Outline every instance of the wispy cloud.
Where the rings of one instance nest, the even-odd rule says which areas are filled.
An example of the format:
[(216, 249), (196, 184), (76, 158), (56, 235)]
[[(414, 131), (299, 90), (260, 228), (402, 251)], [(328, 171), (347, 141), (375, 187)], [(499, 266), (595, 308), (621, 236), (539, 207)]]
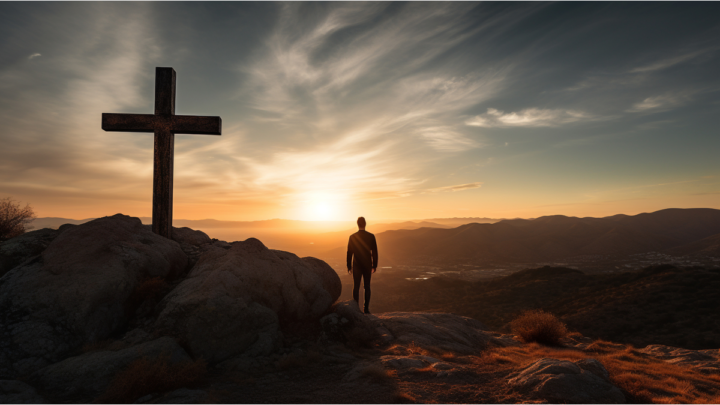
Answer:
[(427, 143), (435, 149), (442, 152), (458, 152), (478, 147), (480, 143), (459, 133), (448, 127), (427, 127), (418, 130), (418, 132)]
[(666, 69), (693, 59), (701, 55), (711, 52), (716, 51), (717, 47), (703, 49), (680, 54), (669, 58), (665, 58), (643, 66), (632, 69), (629, 73), (642, 73)]
[(472, 183), (440, 187), (426, 190), (425, 192), (428, 193), (451, 192), (462, 191), (472, 189), (480, 188), (483, 184), (483, 182), (476, 182)]
[[(15, 130), (3, 134), (3, 141), (13, 147), (0, 149), (0, 184), (12, 181), (18, 171), (33, 172), (32, 180), (27, 180), (25, 185), (40, 184), (63, 184), (66, 190), (92, 189), (99, 193), (115, 191), (125, 188), (131, 183), (152, 175), (152, 169), (145, 164), (138, 164), (143, 156), (143, 150), (135, 145), (132, 134), (106, 134), (100, 131), (99, 122), (101, 112), (122, 112), (132, 108), (136, 111), (153, 100), (143, 100), (141, 87), (152, 73), (142, 68), (148, 63), (148, 54), (157, 54), (158, 50), (146, 38), (150, 36), (147, 11), (143, 7), (120, 13), (110, 13), (106, 8), (98, 6), (78, 10), (66, 9), (67, 14), (79, 13), (86, 19), (87, 24), (74, 27), (84, 33), (70, 44), (59, 45), (57, 54), (42, 56), (54, 65), (51, 70), (26, 71), (20, 66), (9, 66), (0, 71), (0, 82), (5, 93), (13, 95), (13, 103), (0, 109), (0, 118)], [(53, 31), (52, 23), (34, 29)], [(106, 50), (107, 54), (97, 55), (98, 46)], [(111, 14), (125, 15), (127, 19), (119, 19)], [(122, 186), (113, 185), (118, 180), (123, 179)], [(37, 52), (28, 58), (39, 57)], [(107, 6), (121, 8), (126, 6)]]
[(665, 94), (646, 98), (641, 101), (636, 103), (626, 111), (631, 112), (664, 111), (679, 105), (688, 100), (688, 95), (672, 94)]
[[(175, 192), (178, 214), (185, 204), (196, 205), (197, 215), (240, 219), (293, 216), (289, 209), (318, 198), (375, 207), (387, 217), (426, 215), (408, 211), (408, 207), (424, 206), (429, 215), (456, 215), (454, 210), (491, 209), (492, 205), (518, 210), (523, 203), (553, 203), (588, 185), (588, 180), (625, 184), (626, 177), (638, 184), (661, 183), (659, 169), (647, 178), (643, 165), (656, 165), (659, 148), (643, 149), (638, 130), (672, 124), (688, 128), (681, 159), (702, 159), (708, 147), (719, 92), (717, 24), (704, 14), (713, 6), (697, 5), (689, 19), (671, 18), (680, 5), (658, 11), (651, 5), (594, 5), (578, 8), (568, 4), (455, 2), (379, 2), (181, 3), (32, 2), (0, 5), (0, 31), (13, 40), (0, 41), (0, 145), (0, 191), (29, 196), (50, 208), (63, 199), (85, 215), (86, 209), (103, 210), (87, 200), (114, 201), (120, 211), (130, 203), (149, 211), (152, 182), (152, 134), (104, 133), (99, 124), (101, 112), (152, 113), (154, 66), (173, 66), (178, 72), (178, 114), (222, 115), (224, 125), (222, 137), (177, 136), (175, 152)], [(487, 190), (489, 199), (477, 204), (475, 192), (451, 193), (481, 187), (477, 179), (502, 185), (505, 191)], [(552, 191), (530, 187), (530, 174), (555, 179)], [(597, 158), (601, 138), (604, 155), (613, 154), (613, 171)], [(698, 165), (673, 163), (670, 172), (688, 171)], [(612, 153), (635, 146), (648, 154)], [(558, 175), (558, 163), (578, 165)], [(534, 128), (552, 128), (540, 138)], [(431, 205), (449, 197), (453, 204)]]
[(489, 108), (486, 113), (474, 117), (466, 121), (466, 125), (491, 128), (496, 127), (554, 127), (576, 122), (592, 120), (597, 118), (590, 114), (580, 111), (561, 109), (544, 109), (532, 108), (519, 111), (506, 113), (493, 108)]
[(286, 134), (283, 144), (272, 144), (270, 156), (247, 157), (242, 162), (258, 175), (249, 187), (277, 189), (282, 185), (289, 195), (294, 191), (321, 189), (371, 198), (395, 198), (406, 195), (424, 180), (418, 171), (426, 164), (442, 158), (438, 153), (452, 154), (480, 147), (482, 143), (471, 137), (462, 121), (463, 111), (501, 91), (505, 74), (502, 69), (466, 70), (445, 66), (441, 69), (427, 67), (432, 61), (483, 28), (482, 24), (473, 25), (460, 17), (474, 5), (459, 3), (442, 4), (432, 8), (413, 3), (402, 4), (405, 13), (386, 18), (388, 4), (338, 3), (323, 12), (318, 11), (312, 24), (305, 24), (298, 3), (283, 4), (277, 29), (268, 38), (266, 52), (242, 70), (249, 78), (239, 94), (252, 105), (256, 125), (269, 125)]

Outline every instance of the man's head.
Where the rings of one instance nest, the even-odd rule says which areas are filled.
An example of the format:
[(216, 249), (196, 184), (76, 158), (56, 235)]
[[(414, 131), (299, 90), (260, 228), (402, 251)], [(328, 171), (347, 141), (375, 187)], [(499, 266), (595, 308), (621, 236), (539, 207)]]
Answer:
[(357, 220), (357, 224), (359, 229), (362, 230), (364, 230), (366, 226), (366, 221), (364, 217), (359, 217)]

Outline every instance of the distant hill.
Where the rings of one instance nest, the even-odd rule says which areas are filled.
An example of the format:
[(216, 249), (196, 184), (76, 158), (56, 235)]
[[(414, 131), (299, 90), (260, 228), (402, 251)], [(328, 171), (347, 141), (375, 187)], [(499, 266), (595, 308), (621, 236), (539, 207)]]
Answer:
[(494, 223), (504, 220), (502, 219), (491, 218), (481, 217), (455, 217), (451, 218), (440, 218), (426, 219), (423, 221), (444, 225), (450, 227), (456, 227), (467, 224), (472, 223)]
[[(291, 232), (296, 231), (302, 231), (329, 232), (343, 229), (343, 233), (356, 231), (354, 221), (309, 221), (278, 219), (251, 221), (229, 221), (210, 219), (197, 220), (173, 219), (173, 225), (177, 227), (189, 227), (193, 229), (248, 229)], [(377, 233), (389, 230), (406, 229), (416, 229), (424, 227), (441, 228), (449, 228), (453, 226), (427, 221), (405, 221), (403, 222), (381, 223), (370, 223), (368, 229), (372, 228), (373, 232)], [(55, 217), (42, 217), (32, 221), (33, 229), (50, 228), (56, 229), (60, 226), (67, 223), (74, 224), (79, 224), (91, 221), (96, 218), (88, 218), (80, 220)], [(152, 217), (139, 217), (144, 224), (152, 224)]]
[(43, 217), (34, 219), (30, 224), (32, 227), (32, 229), (37, 229), (48, 228), (55, 229), (59, 228), (62, 224), (74, 224), (76, 225), (88, 222), (96, 218), (89, 218), (78, 220), (65, 218), (55, 217)]
[[(348, 236), (357, 231), (354, 221), (306, 221), (277, 219), (254, 221), (224, 221), (212, 219), (196, 220), (174, 219), (172, 224), (176, 227), (187, 227), (203, 231), (211, 237), (229, 241), (244, 240), (251, 237), (259, 239), (267, 246), (273, 249), (291, 251), (301, 256), (321, 256), (328, 251), (337, 250), (335, 256), (344, 257)], [(406, 221), (402, 222), (382, 223), (369, 222), (368, 230), (376, 234), (389, 230), (429, 228), (450, 228), (450, 226), (426, 221)], [(80, 220), (52, 217), (36, 218), (31, 224), (34, 229), (49, 228), (56, 229), (65, 224), (81, 224), (96, 218), (89, 218)], [(152, 223), (151, 217), (139, 217), (144, 224)]]
[[(196, 220), (178, 219), (173, 219), (173, 225), (177, 227), (189, 227), (195, 229), (201, 229), (232, 228), (293, 231), (294, 230), (314, 230), (318, 232), (327, 232), (333, 230), (346, 228), (353, 222), (349, 221), (303, 221), (295, 220), (275, 219), (255, 221), (227, 221), (211, 219)], [(31, 225), (36, 229), (45, 228), (57, 228), (61, 225), (66, 223), (79, 224), (87, 222), (96, 218), (90, 218), (79, 220), (65, 218), (49, 217), (44, 217), (33, 220)], [(150, 217), (139, 217), (144, 224), (152, 224), (152, 218)]]
[(712, 238), (695, 246), (691, 244), (720, 233), (720, 210), (710, 209), (668, 209), (634, 216), (618, 215), (602, 218), (583, 218), (560, 216), (546, 216), (531, 220), (519, 219), (505, 220), (492, 224), (473, 223), (450, 229), (439, 229), (425, 228), (414, 230), (397, 230), (384, 232), (378, 235), (378, 242), (387, 258), (399, 262), (414, 262), (429, 259), (449, 263), (473, 260), (512, 262), (539, 261), (552, 261), (579, 255), (623, 255), (665, 250), (685, 246), (685, 252), (713, 248), (717, 240)]

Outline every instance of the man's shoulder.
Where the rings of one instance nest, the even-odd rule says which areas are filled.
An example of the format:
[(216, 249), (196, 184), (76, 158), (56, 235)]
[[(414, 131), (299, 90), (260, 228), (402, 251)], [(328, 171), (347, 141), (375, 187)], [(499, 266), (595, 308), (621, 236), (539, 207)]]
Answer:
[(368, 232), (364, 230), (360, 230), (350, 235), (350, 238), (356, 237), (362, 238), (366, 238), (370, 237), (375, 238), (375, 235), (372, 233)]

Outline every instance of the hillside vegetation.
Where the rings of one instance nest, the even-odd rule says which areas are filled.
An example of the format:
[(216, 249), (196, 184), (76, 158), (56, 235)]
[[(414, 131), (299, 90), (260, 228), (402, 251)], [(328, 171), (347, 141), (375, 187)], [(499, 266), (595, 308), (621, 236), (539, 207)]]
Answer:
[(636, 272), (590, 275), (574, 269), (551, 267), (524, 270), (507, 277), (485, 281), (469, 282), (439, 277), (423, 281), (409, 281), (404, 278), (411, 275), (400, 272), (378, 274), (374, 279), (371, 309), (375, 312), (400, 311), (432, 311), (453, 313), (478, 319), (491, 327), (508, 331), (508, 323), (523, 311), (541, 309), (557, 315), (572, 329), (586, 336), (630, 344), (640, 347), (651, 344), (658, 344), (695, 349), (720, 348), (720, 325), (716, 318), (720, 310), (720, 269), (682, 268), (664, 265), (652, 267)]

